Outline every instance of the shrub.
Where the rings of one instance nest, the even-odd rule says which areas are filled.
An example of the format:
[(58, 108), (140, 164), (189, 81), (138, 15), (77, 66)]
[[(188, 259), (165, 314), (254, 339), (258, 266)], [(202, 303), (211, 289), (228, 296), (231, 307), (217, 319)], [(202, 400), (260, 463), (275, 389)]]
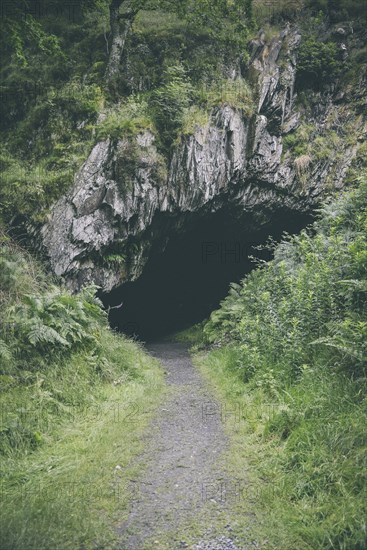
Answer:
[(96, 287), (86, 287), (80, 295), (74, 297), (68, 292), (53, 285), (43, 275), (39, 266), (19, 248), (5, 240), (0, 249), (0, 280), (1, 286), (0, 303), (2, 307), (0, 314), (0, 321), (3, 328), (0, 344), (0, 354), (5, 359), (0, 366), (0, 374), (10, 374), (9, 367), (13, 368), (13, 375), (26, 364), (28, 370), (39, 369), (48, 365), (49, 356), (67, 356), (82, 349), (98, 349), (98, 335), (101, 328), (106, 326), (106, 315), (95, 295)]
[[(367, 173), (355, 187), (322, 208), (319, 219), (309, 231), (303, 231), (300, 235), (286, 238), (275, 248), (273, 261), (262, 265), (231, 289), (230, 293), (204, 327), (204, 335), (218, 347), (207, 356), (208, 374), (225, 388), (231, 403), (234, 395), (241, 396), (241, 404), (251, 403), (249, 408), (266, 412), (266, 403), (270, 404), (272, 415), (263, 423), (258, 417), (243, 430), (245, 439), (234, 452), (233, 465), (247, 464), (248, 456), (258, 470), (259, 478), (271, 480), (272, 491), (263, 483), (259, 499), (264, 503), (266, 519), (261, 526), (261, 536), (265, 525), (267, 539), (273, 548), (339, 548), (345, 550), (359, 550), (365, 547), (366, 523), (366, 485), (367, 351)], [(232, 359), (234, 348), (238, 355), (234, 368)], [(250, 442), (250, 453), (245, 453)]]
[(337, 44), (330, 42), (323, 43), (313, 38), (309, 38), (301, 44), (298, 55), (297, 70), (297, 86), (305, 88), (318, 88), (326, 83), (327, 84), (334, 80), (336, 76), (340, 73), (341, 67), (341, 62), (338, 58)]
[(366, 15), (366, 8), (365, 3), (358, 0), (308, 0), (307, 4), (312, 8), (316, 10), (321, 10), (328, 13), (332, 22), (334, 22), (345, 19)]
[(333, 202), (323, 210), (323, 215), (315, 227), (317, 233), (313, 236), (307, 231), (283, 241), (275, 250), (274, 261), (254, 271), (239, 285), (233, 285), (229, 294), (218, 311), (214, 312), (204, 331), (212, 341), (238, 340), (248, 357), (250, 349), (259, 352), (256, 370), (260, 372), (264, 366), (279, 364), (279, 369), (291, 380), (295, 380), (302, 371), (302, 365), (321, 362), (324, 367), (347, 371), (351, 377), (362, 376), (367, 370), (365, 340), (366, 333), (365, 310), (367, 263), (366, 211), (367, 197), (367, 184), (363, 181), (358, 189)]

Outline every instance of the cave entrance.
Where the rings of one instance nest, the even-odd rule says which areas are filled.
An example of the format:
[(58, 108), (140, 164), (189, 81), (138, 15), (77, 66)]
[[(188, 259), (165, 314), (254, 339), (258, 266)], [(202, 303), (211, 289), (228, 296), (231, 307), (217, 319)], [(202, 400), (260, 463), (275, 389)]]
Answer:
[(122, 303), (122, 307), (110, 310), (109, 318), (112, 327), (129, 335), (133, 335), (146, 342), (158, 339), (190, 326), (207, 318), (226, 296), (231, 282), (238, 282), (255, 266), (248, 256), (254, 255), (266, 260), (271, 259), (271, 252), (253, 249), (259, 245), (265, 243), (269, 236), (279, 239), (284, 231), (294, 234), (311, 222), (311, 217), (294, 212), (284, 211), (271, 216), (272, 221), (262, 226), (261, 230), (256, 229), (260, 224), (251, 214), (246, 215), (252, 219), (238, 219), (234, 213), (222, 211), (204, 218), (189, 221), (184, 232), (173, 230), (169, 232), (170, 240), (163, 253), (159, 245), (153, 248), (142, 275), (134, 282), (126, 283), (101, 298), (106, 306), (113, 306)]

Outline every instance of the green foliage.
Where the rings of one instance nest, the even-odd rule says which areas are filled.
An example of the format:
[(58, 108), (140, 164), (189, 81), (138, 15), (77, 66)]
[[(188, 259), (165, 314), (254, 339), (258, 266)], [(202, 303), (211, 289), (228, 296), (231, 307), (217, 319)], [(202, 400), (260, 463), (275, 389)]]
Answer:
[(313, 139), (309, 139), (315, 137), (316, 131), (315, 126), (311, 124), (302, 123), (295, 131), (288, 134), (283, 137), (283, 150), (290, 150), (295, 157), (301, 156), (310, 153), (310, 149), (312, 146)]
[(279, 0), (276, 2), (270, 2), (266, 0), (255, 0), (253, 8), (253, 15), (259, 27), (269, 22), (272, 25), (280, 23), (286, 20), (293, 20), (301, 13), (304, 8), (305, 0)]
[[(333, 178), (338, 166), (338, 161), (341, 160), (341, 147), (342, 143), (357, 145), (357, 135), (355, 127), (347, 123), (341, 129), (337, 127), (337, 131), (333, 129), (333, 124), (332, 120), (328, 120), (327, 126), (320, 131), (312, 124), (307, 124), (303, 123), (294, 131), (283, 137), (283, 154), (291, 156), (298, 179), (302, 185), (306, 185), (310, 174), (315, 166), (321, 164), (328, 167), (328, 173), (325, 181), (332, 187)], [(350, 176), (352, 181), (353, 176), (351, 171)]]
[[(98, 339), (101, 328), (106, 326), (106, 315), (101, 308), (101, 304), (94, 296), (96, 291), (95, 287), (86, 287), (80, 295), (74, 296), (58, 287), (43, 283), (42, 285), (36, 284), (37, 279), (29, 269), (29, 261), (19, 249), (5, 243), (1, 249), (0, 261), (1, 273), (0, 278), (2, 290), (2, 310), (0, 318), (5, 327), (6, 343), (1, 345), (1, 354), (6, 360), (0, 367), (0, 374), (10, 374), (9, 366), (13, 367), (11, 372), (15, 373), (27, 363), (27, 370), (46, 368), (48, 361), (47, 356), (51, 354), (65, 357), (82, 349), (97, 350), (99, 346)], [(33, 266), (33, 272), (37, 272), (37, 267)]]
[(191, 135), (195, 133), (198, 128), (205, 128), (209, 124), (210, 118), (208, 111), (195, 105), (193, 105), (184, 111), (183, 114), (181, 123), (180, 134), (184, 136)]
[(321, 10), (328, 14), (332, 22), (344, 20), (360, 16), (366, 16), (366, 6), (364, 2), (360, 0), (308, 0), (307, 5), (316, 10)]
[(29, 254), (22, 250), (6, 235), (0, 226), (0, 311), (1, 318), (4, 318), (6, 308), (11, 305), (19, 304), (22, 296), (29, 293), (36, 293), (43, 292), (46, 287), (46, 277), (36, 262)]
[(251, 116), (254, 111), (254, 103), (252, 91), (246, 81), (240, 77), (236, 79), (220, 79), (208, 86), (204, 84), (197, 92), (197, 101), (205, 106), (209, 110), (215, 107), (220, 106), (229, 105), (229, 106), (242, 111), (245, 116)]
[[(4, 170), (0, 194), (0, 215), (7, 221), (30, 219), (37, 222), (44, 222), (49, 206), (65, 192), (73, 181), (75, 173), (90, 151), (92, 135), (87, 125), (94, 122), (103, 105), (103, 96), (100, 87), (85, 75), (85, 67), (79, 72), (81, 62), (93, 63), (93, 53), (84, 51), (82, 44), (90, 35), (90, 22), (87, 15), (84, 21), (80, 19), (76, 4), (65, 8), (63, 2), (54, 2), (35, 6), (16, 0), (11, 7), (5, 6), (5, 17), (0, 21), (1, 31), (0, 49), (4, 61), (1, 75), (1, 90), (2, 98), (0, 110), (2, 154), (1, 163)], [(100, 28), (94, 23), (94, 33)], [(31, 14), (39, 11), (37, 18)]]
[(175, 65), (167, 68), (165, 72), (163, 85), (159, 88), (153, 91), (150, 102), (153, 118), (161, 139), (164, 148), (169, 149), (172, 143), (177, 136), (182, 123), (185, 110), (189, 107), (192, 98), (193, 88), (182, 65)]
[(110, 254), (105, 257), (106, 262), (111, 265), (121, 265), (125, 263), (126, 261), (126, 256), (121, 254)]
[(207, 33), (209, 37), (215, 40), (219, 46), (231, 51), (236, 56), (240, 56), (244, 53), (248, 36), (248, 28), (254, 25), (251, 0), (238, 0), (234, 2), (226, 0), (201, 0), (197, 1), (191, 0), (187, 0), (181, 5), (190, 29), (199, 34)]
[(8, 38), (8, 45), (13, 51), (13, 59), (19, 69), (24, 69), (28, 67), (30, 62), (30, 56), (39, 54), (41, 57), (52, 56), (66, 61), (60, 46), (60, 40), (56, 35), (47, 33), (40, 22), (38, 21), (29, 13), (26, 16), (20, 11), (17, 18), (5, 18), (3, 22), (4, 39)]
[(338, 52), (337, 45), (333, 42), (321, 42), (314, 38), (309, 38), (302, 43), (299, 49), (297, 67), (297, 86), (304, 88), (317, 88), (332, 81), (341, 72), (341, 62), (338, 58)]
[(99, 304), (94, 297), (96, 291), (94, 287), (87, 288), (77, 297), (61, 292), (57, 286), (49, 289), (47, 293), (41, 296), (29, 295), (24, 296), (21, 304), (11, 309), (8, 318), (15, 328), (14, 333), (15, 337), (24, 343), (24, 348), (20, 354), (25, 358), (34, 352), (39, 352), (41, 356), (45, 353), (63, 351), (72, 347), (77, 348), (79, 344), (88, 346), (97, 344), (96, 336), (105, 316)]
[(4, 152), (0, 157), (0, 162), (4, 168), (2, 175), (2, 185), (0, 191), (0, 214), (6, 222), (18, 216), (26, 216), (34, 221), (39, 222), (45, 221), (46, 209), (72, 184), (76, 161), (81, 159), (70, 158), (66, 159), (65, 166), (60, 166), (60, 170), (49, 168), (47, 161), (35, 164), (14, 158)]
[[(107, 326), (106, 315), (96, 297), (94, 287), (85, 288), (79, 295), (74, 295), (54, 283), (36, 260), (0, 230), (0, 445), (1, 473), (0, 477), (1, 507), (0, 522), (1, 546), (8, 548), (44, 547), (44, 541), (51, 547), (115, 547), (115, 524), (127, 508), (129, 500), (128, 481), (132, 476), (128, 466), (141, 451), (142, 435), (148, 420), (146, 412), (156, 406), (162, 391), (162, 373), (155, 360), (147, 356), (137, 344), (113, 333)], [(122, 464), (121, 471), (116, 479), (116, 464)]]
[(75, 172), (85, 160), (93, 144), (92, 137), (93, 125), (103, 105), (103, 98), (100, 88), (95, 85), (83, 85), (77, 80), (73, 80), (58, 89), (50, 89), (40, 96), (21, 122), (6, 134), (6, 142), (0, 157), (2, 172), (2, 185), (0, 191), (0, 212), (7, 221), (15, 216), (29, 217), (38, 222), (44, 221), (48, 207), (64, 193), (73, 182)]
[(97, 288), (93, 286), (86, 287), (77, 296), (55, 285), (34, 259), (1, 232), (0, 237), (0, 409), (0, 455), (15, 458), (31, 452), (44, 445), (52, 438), (57, 427), (78, 413), (75, 407), (89, 407), (98, 401), (103, 382), (120, 384), (140, 377), (137, 349), (130, 349), (131, 344), (111, 332), (108, 327), (106, 314), (101, 303), (95, 296)]
[[(52, 154), (57, 160), (63, 155), (59, 151), (71, 144), (78, 146), (79, 142), (88, 141), (90, 134), (85, 129), (87, 122), (95, 122), (98, 114), (103, 106), (103, 98), (100, 87), (93, 85), (84, 85), (78, 80), (71, 80), (59, 89), (51, 88), (38, 96), (36, 103), (16, 129), (7, 133), (8, 147), (14, 152), (21, 153), (23, 157), (42, 158), (48, 154)], [(30, 134), (34, 139), (29, 140)]]
[(202, 343), (204, 337), (203, 330), (205, 325), (205, 321), (194, 325), (188, 328), (178, 332), (172, 335), (172, 340), (176, 342), (188, 343), (194, 345)]
[[(178, 135), (192, 133), (197, 125), (206, 121), (213, 106), (229, 104), (249, 113), (251, 101), (250, 95), (242, 81), (223, 80), (223, 67), (239, 67), (240, 57), (246, 57), (247, 29), (252, 23), (252, 1), (245, 0), (236, 3), (219, 0), (213, 4), (205, 1), (181, 3), (154, 1), (143, 3), (127, 43), (128, 56), (123, 60), (120, 83), (120, 97), (117, 105), (105, 105), (104, 88), (104, 73), (108, 54), (106, 50), (109, 22), (109, 1), (85, 1), (69, 13), (61, 1), (56, 0), (36, 18), (26, 1), (14, 0), (14, 9), (9, 9), (0, 23), (2, 34), (0, 49), (4, 62), (0, 76), (2, 100), (0, 108), (3, 176), (0, 194), (0, 215), (5, 220), (20, 223), (28, 219), (38, 223), (44, 223), (49, 208), (72, 184), (75, 173), (84, 161), (96, 140), (132, 136), (148, 128), (157, 131), (163, 151), (168, 154)], [(162, 164), (156, 179), (161, 179), (165, 168)], [(101, 112), (107, 116), (97, 124), (97, 118)], [(206, 98), (202, 91), (206, 85)]]
[(216, 82), (209, 85), (204, 85), (194, 90), (193, 93), (195, 99), (195, 103), (183, 111), (178, 129), (180, 135), (187, 135), (194, 134), (198, 128), (204, 128), (210, 123), (210, 114), (213, 109), (217, 107), (229, 106), (242, 112), (246, 116), (250, 117), (254, 111), (254, 103), (252, 93), (248, 85), (245, 80), (240, 78), (235, 80), (227, 79), (220, 79)]
[[(365, 144), (361, 143), (358, 112), (349, 111), (352, 116), (348, 116), (341, 125), (338, 112), (335, 107), (329, 110), (328, 115), (322, 128), (318, 128), (312, 123), (301, 123), (298, 128), (283, 137), (283, 153), (287, 158), (291, 157), (298, 179), (302, 186), (307, 186), (309, 178), (315, 168), (327, 170), (326, 182), (330, 188), (334, 187), (334, 178), (337, 177), (343, 160), (343, 146), (357, 150), (345, 179), (345, 185), (353, 184), (366, 167), (365, 156), (366, 149)], [(302, 106), (311, 117), (315, 105), (306, 104), (302, 98)]]
[[(331, 338), (330, 343), (341, 340), (345, 342), (345, 349), (353, 342), (355, 357), (363, 358), (365, 351), (358, 343), (363, 341), (364, 321), (360, 316), (366, 311), (357, 309), (362, 307), (366, 273), (366, 257), (365, 210), (366, 184), (362, 182), (360, 188), (326, 207), (323, 212), (323, 216), (316, 226), (317, 233), (313, 236), (306, 232), (282, 242), (275, 251), (274, 261), (262, 269), (251, 273), (240, 289), (236, 284), (220, 310), (214, 313), (206, 330), (216, 335), (216, 326), (224, 337), (226, 333), (237, 336), (241, 343), (257, 349), (269, 350), (274, 358), (281, 356), (282, 370), (288, 365), (290, 380), (295, 378), (301, 365), (311, 363), (316, 357), (314, 347), (317, 338)], [(361, 373), (367, 364), (358, 362), (352, 367), (349, 359), (350, 374)], [(322, 352), (331, 354), (340, 369), (344, 363), (336, 352), (327, 351), (321, 345)], [(355, 343), (349, 332), (355, 332)]]
[[(141, 440), (148, 418), (146, 411), (157, 405), (162, 389), (162, 373), (154, 359), (147, 356), (139, 346), (123, 337), (116, 335), (106, 327), (105, 317), (94, 297), (93, 290), (85, 291), (82, 299), (51, 287), (48, 278), (42, 283), (42, 272), (23, 251), (9, 242), (2, 256), (8, 258), (7, 275), (4, 279), (8, 294), (1, 297), (0, 330), (7, 343), (0, 338), (0, 370), (5, 371), (4, 361), (11, 362), (10, 349), (15, 352), (14, 365), (8, 365), (9, 375), (0, 374), (0, 440), (2, 512), (0, 516), (0, 526), (3, 547), (43, 547), (45, 539), (51, 547), (114, 547), (116, 518), (121, 518), (129, 502), (128, 480), (132, 475), (128, 465), (133, 464), (136, 472), (135, 458), (141, 451)], [(16, 338), (11, 328), (4, 330), (5, 309), (15, 301), (26, 308), (28, 317), (43, 318), (46, 334), (29, 342)], [(70, 310), (76, 331), (87, 330), (88, 322), (95, 342), (77, 342), (79, 335), (65, 333), (65, 329), (72, 321), (65, 314), (64, 307)], [(55, 334), (64, 334), (68, 346), (49, 332), (50, 323), (44, 319), (46, 310), (55, 311), (61, 327)], [(32, 286), (40, 291), (29, 300), (24, 295)], [(19, 352), (28, 347), (27, 356), (23, 364), (19, 365)], [(44, 362), (35, 361), (36, 351), (43, 347)], [(121, 472), (116, 476), (116, 464), (122, 464)], [(9, 277), (16, 270), (16, 276)], [(27, 330), (25, 337), (31, 336)]]
[(130, 136), (134, 136), (140, 132), (147, 129), (153, 130), (153, 123), (149, 115), (148, 103), (146, 99), (138, 95), (136, 96), (131, 96), (117, 108), (110, 111), (96, 129), (96, 141), (107, 138), (118, 139)]
[[(232, 377), (232, 391), (241, 392), (256, 402), (265, 400), (272, 403), (273, 413), (261, 429), (265, 444), (270, 445), (269, 458), (263, 465), (264, 475), (272, 480), (273, 495), (263, 494), (270, 515), (267, 521), (274, 546), (281, 548), (326, 548), (361, 549), (365, 538), (366, 488), (365, 468), (367, 443), (364, 428), (367, 417), (367, 316), (367, 182), (364, 174), (354, 189), (333, 200), (321, 210), (320, 217), (311, 230), (302, 232), (299, 236), (287, 237), (274, 250), (274, 260), (256, 269), (239, 285), (233, 285), (229, 295), (204, 328), (204, 337), (221, 346), (221, 353), (225, 358), (224, 375)], [(216, 360), (212, 351), (207, 362), (216, 368)]]

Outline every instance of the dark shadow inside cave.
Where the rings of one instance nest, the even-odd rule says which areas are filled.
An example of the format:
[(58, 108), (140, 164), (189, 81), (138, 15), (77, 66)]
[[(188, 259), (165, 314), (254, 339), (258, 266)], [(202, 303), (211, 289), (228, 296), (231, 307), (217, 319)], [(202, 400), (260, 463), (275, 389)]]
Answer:
[(185, 232), (169, 231), (170, 240), (163, 253), (159, 244), (153, 247), (143, 273), (135, 282), (126, 283), (109, 293), (102, 296), (105, 307), (122, 304), (121, 308), (111, 309), (109, 316), (111, 326), (119, 331), (132, 335), (144, 341), (151, 341), (171, 334), (207, 318), (227, 294), (231, 282), (239, 282), (255, 265), (249, 258), (249, 254), (266, 260), (271, 258), (271, 252), (255, 250), (254, 246), (265, 243), (269, 235), (278, 240), (284, 232), (296, 233), (312, 221), (311, 217), (298, 212), (282, 211), (271, 215), (271, 221), (260, 230), (255, 227), (260, 225), (250, 213), (245, 221), (237, 218), (234, 212), (223, 211), (200, 219), (187, 219), (185, 225)]

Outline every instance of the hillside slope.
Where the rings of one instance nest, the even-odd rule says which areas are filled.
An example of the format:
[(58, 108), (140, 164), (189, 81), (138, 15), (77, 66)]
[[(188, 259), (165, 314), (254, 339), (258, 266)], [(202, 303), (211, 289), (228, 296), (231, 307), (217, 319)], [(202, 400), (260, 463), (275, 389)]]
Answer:
[(95, 288), (85, 289), (79, 296), (73, 296), (64, 288), (59, 287), (33, 258), (1, 232), (0, 237), (0, 485), (1, 508), (0, 519), (0, 548), (91, 548), (96, 544), (110, 547), (118, 539), (113, 524), (126, 516), (131, 496), (129, 480), (135, 471), (134, 462), (142, 447), (141, 436), (163, 393), (162, 371), (152, 357), (148, 356), (139, 345), (115, 334), (108, 328), (106, 314), (94, 296)]
[(323, 208), (319, 220), (310, 229), (297, 236), (287, 238), (274, 249), (274, 261), (260, 266), (238, 285), (233, 285), (229, 295), (204, 327), (204, 340), (214, 343), (214, 350), (208, 354), (200, 354), (196, 359), (228, 402), (242, 406), (244, 424), (239, 429), (233, 456), (236, 471), (240, 471), (244, 460), (250, 460), (253, 472), (257, 472), (260, 497), (265, 506), (260, 531), (270, 542), (270, 548), (297, 549), (315, 548), (364, 549), (366, 540), (366, 522), (367, 482), (366, 478), (367, 444), (366, 424), (367, 416), (366, 379), (367, 367), (367, 299), (367, 183), (365, 175), (354, 190), (346, 193)]

